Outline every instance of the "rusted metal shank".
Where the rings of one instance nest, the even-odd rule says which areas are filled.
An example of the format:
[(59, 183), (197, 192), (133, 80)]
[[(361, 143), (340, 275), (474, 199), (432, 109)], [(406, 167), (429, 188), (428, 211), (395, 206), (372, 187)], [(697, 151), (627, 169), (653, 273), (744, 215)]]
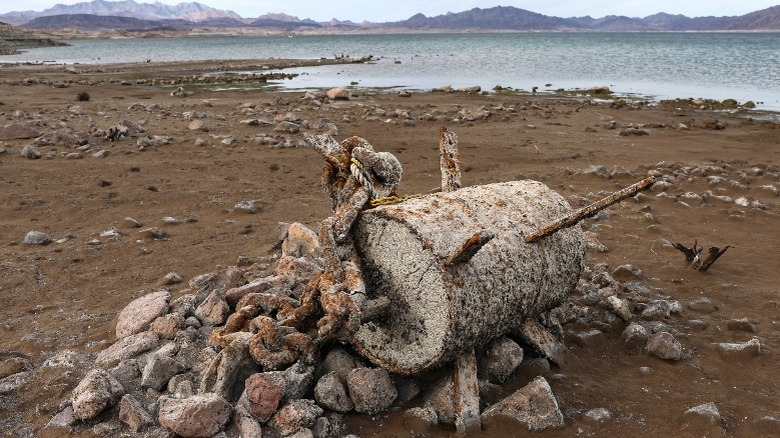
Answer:
[(610, 206), (649, 188), (655, 181), (655, 177), (648, 177), (648, 178), (614, 193), (609, 196), (587, 206), (575, 211), (568, 215), (551, 223), (528, 235), (524, 238), (526, 243), (533, 243), (544, 237), (554, 233), (562, 229), (570, 227), (575, 225), (586, 218), (591, 217)]

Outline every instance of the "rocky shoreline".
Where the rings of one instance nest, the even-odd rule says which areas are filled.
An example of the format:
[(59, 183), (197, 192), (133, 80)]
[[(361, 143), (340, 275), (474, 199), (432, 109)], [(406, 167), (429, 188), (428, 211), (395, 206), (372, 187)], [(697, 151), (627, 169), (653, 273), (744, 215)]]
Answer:
[[(0, 425), (13, 436), (117, 436), (137, 432), (152, 436), (236, 436), (240, 433), (290, 436), (397, 435), (434, 436), (455, 435), (446, 368), (410, 378), (391, 374), (368, 363), (347, 345), (328, 348), (317, 365), (298, 364), (279, 371), (223, 360), (231, 351), (208, 344), (208, 338), (235, 304), (219, 294), (280, 275), (280, 263), (300, 274), (313, 265), (295, 252), (330, 211), (318, 183), (323, 160), (307, 146), (300, 133), (327, 133), (337, 138), (358, 135), (395, 154), (405, 167), (402, 193), (427, 193), (439, 183), (435, 132), (444, 124), (460, 136), (466, 185), (530, 178), (544, 182), (577, 208), (650, 175), (658, 179), (652, 189), (603, 212), (582, 224), (588, 239), (587, 269), (565, 304), (537, 320), (572, 356), (571, 361), (558, 360), (517, 332), (499, 338), (479, 352), (481, 406), (485, 428), (472, 436), (489, 436), (524, 429), (544, 429), (543, 436), (630, 434), (641, 436), (661, 434), (772, 436), (780, 427), (780, 414), (773, 403), (778, 377), (771, 369), (776, 344), (777, 273), (772, 265), (779, 204), (780, 174), (776, 122), (753, 120), (748, 107), (733, 114), (710, 111), (706, 102), (655, 106), (645, 102), (588, 96), (541, 96), (473, 91), (380, 93), (354, 88), (325, 93), (214, 91), (205, 73), (246, 62), (228, 63), (144, 64), (89, 67), (73, 72), (61, 66), (3, 66), (0, 142), (0, 178), (9, 200), (0, 211), (4, 306), (0, 358)], [(734, 246), (705, 273), (691, 269), (673, 243)], [(194, 434), (176, 419), (207, 405), (212, 413)], [(530, 398), (540, 401), (536, 418), (520, 407)], [(262, 80), (255, 77), (239, 77), (243, 84)]]

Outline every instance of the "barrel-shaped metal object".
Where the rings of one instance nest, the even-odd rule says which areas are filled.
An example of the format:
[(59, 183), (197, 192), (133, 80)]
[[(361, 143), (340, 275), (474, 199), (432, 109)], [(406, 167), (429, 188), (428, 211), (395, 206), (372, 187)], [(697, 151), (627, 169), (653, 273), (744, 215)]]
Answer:
[(542, 183), (526, 180), (470, 187), (451, 192), (433, 194), (362, 212), (354, 228), (354, 239), (363, 264), (363, 272), (369, 299), (385, 295), (391, 302), (388, 312), (381, 318), (364, 323), (353, 338), (353, 344), (371, 361), (396, 373), (412, 374), (436, 367), (517, 327), (525, 320), (558, 305), (576, 284), (582, 269), (585, 247), (581, 228), (577, 226), (562, 230), (535, 243), (524, 243), (524, 237), (539, 228), (573, 211), (565, 199)]

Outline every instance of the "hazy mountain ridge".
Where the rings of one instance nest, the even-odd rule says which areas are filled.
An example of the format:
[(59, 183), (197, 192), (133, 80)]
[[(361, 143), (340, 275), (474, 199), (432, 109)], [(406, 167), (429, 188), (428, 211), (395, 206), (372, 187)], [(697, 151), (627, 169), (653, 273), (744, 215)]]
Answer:
[[(75, 28), (87, 30), (111, 28), (113, 22), (117, 29), (150, 29), (168, 27), (183, 30), (201, 27), (255, 27), (281, 29), (287, 31), (321, 29), (348, 30), (383, 28), (418, 30), (506, 30), (529, 31), (683, 31), (780, 30), (780, 5), (736, 17), (691, 17), (659, 13), (642, 18), (610, 15), (601, 18), (583, 17), (563, 18), (545, 15), (514, 7), (499, 6), (485, 9), (477, 8), (466, 11), (429, 17), (419, 13), (403, 21), (379, 23), (365, 22), (359, 24), (334, 18), (326, 22), (318, 22), (281, 13), (269, 13), (256, 18), (244, 18), (231, 11), (220, 10), (196, 2), (182, 3), (172, 6), (155, 3), (138, 3), (132, 0), (112, 1), (95, 0), (67, 6), (61, 4), (40, 12), (29, 11), (13, 12), (0, 15), (0, 21), (28, 28), (53, 30), (67, 28)], [(118, 19), (123, 17), (147, 21), (142, 23)]]

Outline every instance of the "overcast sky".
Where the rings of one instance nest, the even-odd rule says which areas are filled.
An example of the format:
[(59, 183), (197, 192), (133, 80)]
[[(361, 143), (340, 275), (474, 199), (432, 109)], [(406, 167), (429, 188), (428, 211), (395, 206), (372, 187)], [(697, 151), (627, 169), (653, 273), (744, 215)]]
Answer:
[[(562, 17), (576, 17), (588, 15), (598, 18), (608, 15), (624, 15), (632, 17), (642, 17), (660, 12), (685, 15), (690, 17), (707, 16), (726, 16), (741, 15), (780, 4), (780, 0), (621, 0), (523, 0), (519, 1), (483, 0), (431, 0), (424, 2), (418, 0), (366, 1), (332, 0), (203, 0), (198, 2), (220, 9), (231, 10), (246, 18), (254, 18), (267, 13), (285, 13), (302, 19), (309, 18), (318, 21), (327, 21), (334, 17), (340, 20), (384, 22), (404, 20), (419, 12), (431, 17), (452, 12), (462, 12), (476, 7), (485, 8), (496, 6), (512, 6), (547, 15)], [(10, 0), (0, 0), (0, 13), (25, 10), (41, 11), (57, 4), (76, 4), (84, 0), (27, 0), (18, 2)], [(170, 5), (179, 4), (181, 0), (157, 0)], [(153, 1), (135, 0), (139, 3), (153, 3)]]

